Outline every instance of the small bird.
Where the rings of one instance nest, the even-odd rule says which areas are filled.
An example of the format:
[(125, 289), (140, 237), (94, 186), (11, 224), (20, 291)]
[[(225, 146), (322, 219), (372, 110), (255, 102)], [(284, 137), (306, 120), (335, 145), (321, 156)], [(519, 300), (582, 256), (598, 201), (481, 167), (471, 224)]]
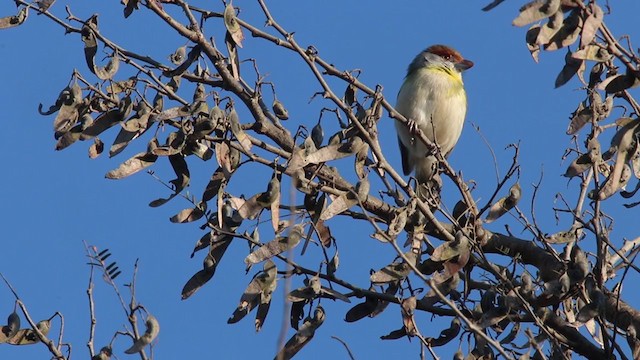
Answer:
[(456, 144), (461, 134), (466, 113), (467, 101), (462, 78), (462, 72), (472, 67), (474, 62), (464, 59), (456, 50), (444, 45), (433, 45), (417, 55), (408, 67), (407, 74), (398, 94), (396, 108), (409, 122), (408, 126), (396, 120), (396, 127), (402, 160), (403, 173), (408, 176), (415, 168), (415, 177), (419, 184), (427, 184), (437, 173), (437, 159), (415, 135), (417, 129), (421, 130), (427, 138), (438, 146), (443, 156), (447, 157)]

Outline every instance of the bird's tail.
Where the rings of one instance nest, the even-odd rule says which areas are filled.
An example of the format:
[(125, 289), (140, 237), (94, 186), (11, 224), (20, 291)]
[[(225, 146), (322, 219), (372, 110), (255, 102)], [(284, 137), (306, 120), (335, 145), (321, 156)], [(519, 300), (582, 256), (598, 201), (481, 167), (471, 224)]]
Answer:
[(419, 161), (413, 162), (416, 164), (415, 169), (415, 175), (417, 182), (416, 192), (419, 197), (433, 206), (437, 206), (439, 204), (440, 192), (442, 186), (442, 182), (438, 172), (438, 160), (433, 156), (422, 157)]

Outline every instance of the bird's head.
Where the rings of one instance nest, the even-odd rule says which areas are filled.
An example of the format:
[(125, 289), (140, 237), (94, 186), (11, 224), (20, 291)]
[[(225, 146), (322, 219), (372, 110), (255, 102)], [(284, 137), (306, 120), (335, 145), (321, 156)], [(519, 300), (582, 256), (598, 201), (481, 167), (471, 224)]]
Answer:
[(433, 45), (428, 48), (417, 55), (409, 66), (408, 73), (410, 73), (421, 68), (430, 67), (444, 68), (450, 70), (454, 70), (459, 73), (460, 73), (470, 68), (474, 65), (472, 61), (463, 58), (459, 52), (452, 48), (445, 45)]

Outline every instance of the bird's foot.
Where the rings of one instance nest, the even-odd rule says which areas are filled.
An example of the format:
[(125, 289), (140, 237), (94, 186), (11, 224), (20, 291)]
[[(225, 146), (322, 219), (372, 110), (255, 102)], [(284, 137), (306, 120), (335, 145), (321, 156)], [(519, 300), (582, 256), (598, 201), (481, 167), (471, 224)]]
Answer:
[(415, 141), (416, 135), (418, 134), (419, 128), (416, 121), (410, 118), (408, 118), (407, 121), (407, 127), (411, 136), (411, 143), (414, 143)]

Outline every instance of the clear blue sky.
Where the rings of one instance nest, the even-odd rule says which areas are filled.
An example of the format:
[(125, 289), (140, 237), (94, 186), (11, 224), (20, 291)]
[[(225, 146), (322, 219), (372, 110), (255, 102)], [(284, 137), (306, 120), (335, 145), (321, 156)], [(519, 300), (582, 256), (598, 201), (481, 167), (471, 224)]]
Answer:
[[(0, 183), (3, 249), (0, 253), (0, 271), (12, 282), (36, 319), (47, 318), (57, 310), (65, 315), (65, 341), (73, 343), (74, 357), (85, 358), (89, 324), (86, 290), (89, 274), (82, 241), (111, 250), (123, 273), (116, 281), (129, 282), (134, 261), (139, 258), (138, 299), (159, 319), (162, 328), (156, 348), (156, 359), (222, 358), (271, 358), (275, 353), (282, 314), (282, 286), (278, 290), (264, 329), (256, 335), (252, 315), (234, 326), (226, 324), (252, 274), (245, 275), (242, 261), (248, 248), (239, 242), (232, 245), (212, 281), (186, 302), (179, 299), (184, 282), (201, 267), (202, 254), (189, 258), (193, 245), (203, 234), (197, 224), (179, 225), (169, 223), (168, 218), (189, 204), (179, 198), (158, 209), (146, 206), (151, 200), (169, 195), (165, 188), (143, 172), (121, 181), (106, 180), (103, 175), (143, 147), (138, 143), (116, 158), (88, 159), (88, 143), (79, 143), (61, 152), (55, 152), (52, 125), (53, 118), (38, 115), (37, 104), (51, 105), (75, 68), (88, 75), (79, 34), (64, 35), (62, 28), (33, 12), (22, 27), (0, 31), (0, 63), (3, 130), (0, 134), (3, 168)], [(569, 189), (568, 199), (576, 198), (575, 184), (561, 177), (569, 163), (560, 161), (565, 148), (570, 145), (570, 137), (564, 134), (570, 115), (584, 95), (576, 78), (558, 90), (552, 86), (562, 66), (565, 50), (540, 54), (541, 64), (534, 64), (524, 44), (525, 30), (510, 25), (522, 2), (509, 0), (488, 14), (479, 10), (490, 1), (338, 1), (306, 2), (281, 0), (268, 2), (273, 15), (303, 45), (314, 45), (324, 59), (344, 70), (358, 68), (364, 71), (360, 79), (371, 87), (381, 84), (388, 99), (394, 102), (407, 66), (416, 53), (433, 43), (451, 44), (476, 65), (464, 75), (469, 104), (466, 126), (459, 144), (450, 159), (453, 166), (478, 183), (476, 199), (487, 200), (495, 185), (495, 171), (490, 151), (472, 125), (478, 126), (496, 153), (501, 173), (508, 167), (513, 153), (503, 150), (509, 143), (521, 143), (523, 209), (529, 212), (532, 186), (544, 172), (543, 185), (536, 202), (536, 216), (548, 233), (569, 227), (567, 217), (556, 226), (553, 216), (554, 194)], [(357, 358), (419, 358), (419, 341), (379, 341), (379, 337), (401, 326), (398, 307), (390, 308), (379, 317), (347, 325), (342, 319), (349, 306), (323, 300), (328, 319), (310, 344), (298, 356), (301, 360), (323, 356), (348, 357), (339, 343), (329, 337), (336, 336), (347, 342)], [(88, 0), (76, 1), (57, 0), (51, 11), (64, 18), (67, 3), (76, 17), (85, 19), (99, 12), (101, 33), (128, 49), (155, 56), (168, 64), (167, 56), (186, 43), (169, 32), (163, 22), (142, 10), (124, 21), (119, 1)], [(309, 97), (320, 89), (302, 63), (291, 53), (247, 36), (240, 57), (258, 57), (258, 67), (277, 85), (278, 97), (289, 109), (291, 126), (316, 124), (319, 109), (328, 104), (317, 99), (309, 104)], [(339, 243), (342, 264), (338, 274), (367, 288), (369, 269), (377, 269), (394, 259), (392, 248), (369, 238), (370, 229), (336, 221), (332, 229)], [(126, 321), (111, 290), (99, 278), (96, 282), (97, 328), (96, 347), (102, 346)], [(640, 39), (637, 21), (640, 5), (637, 0), (613, 1), (613, 14), (605, 18), (616, 35), (629, 34), (636, 46)], [(0, 344), (0, 359), (41, 359), (49, 356), (43, 346), (18, 348)], [(271, 174), (262, 173), (241, 179), (230, 188), (238, 195), (259, 192)], [(205, 164), (193, 162), (191, 190), (199, 195), (216, 165), (213, 159)], [(388, 158), (400, 167), (392, 121), (385, 117), (379, 124)], [(614, 237), (621, 243), (623, 237), (634, 237), (636, 208), (616, 217)], [(256, 1), (235, 0), (234, 5), (242, 9), (240, 17), (260, 27), (264, 21)], [(444, 322), (421, 315), (420, 326), (425, 336), (437, 336)], [(0, 284), (0, 319), (12, 312), (13, 298), (8, 288)], [(207, 26), (219, 46), (224, 46), (221, 22), (212, 19)], [(502, 232), (507, 222), (518, 235), (522, 229), (508, 217), (488, 227)], [(612, 215), (621, 214), (622, 202), (619, 197), (605, 205)], [(194, 5), (223, 11), (219, 1), (193, 1)], [(153, 169), (166, 180), (171, 180), (171, 170), (164, 163)], [(14, 13), (13, 2), (5, 1), (0, 6), (2, 17)], [(126, 339), (116, 341), (118, 356), (130, 345)], [(626, 299), (639, 306), (639, 297), (627, 290)], [(448, 206), (454, 206), (456, 194), (444, 196)], [(108, 147), (116, 133), (112, 131), (103, 138)], [(320, 253), (317, 247), (310, 248), (312, 258)], [(444, 358), (449, 358), (451, 349), (439, 353)], [(262, 240), (271, 238), (265, 231)]]

